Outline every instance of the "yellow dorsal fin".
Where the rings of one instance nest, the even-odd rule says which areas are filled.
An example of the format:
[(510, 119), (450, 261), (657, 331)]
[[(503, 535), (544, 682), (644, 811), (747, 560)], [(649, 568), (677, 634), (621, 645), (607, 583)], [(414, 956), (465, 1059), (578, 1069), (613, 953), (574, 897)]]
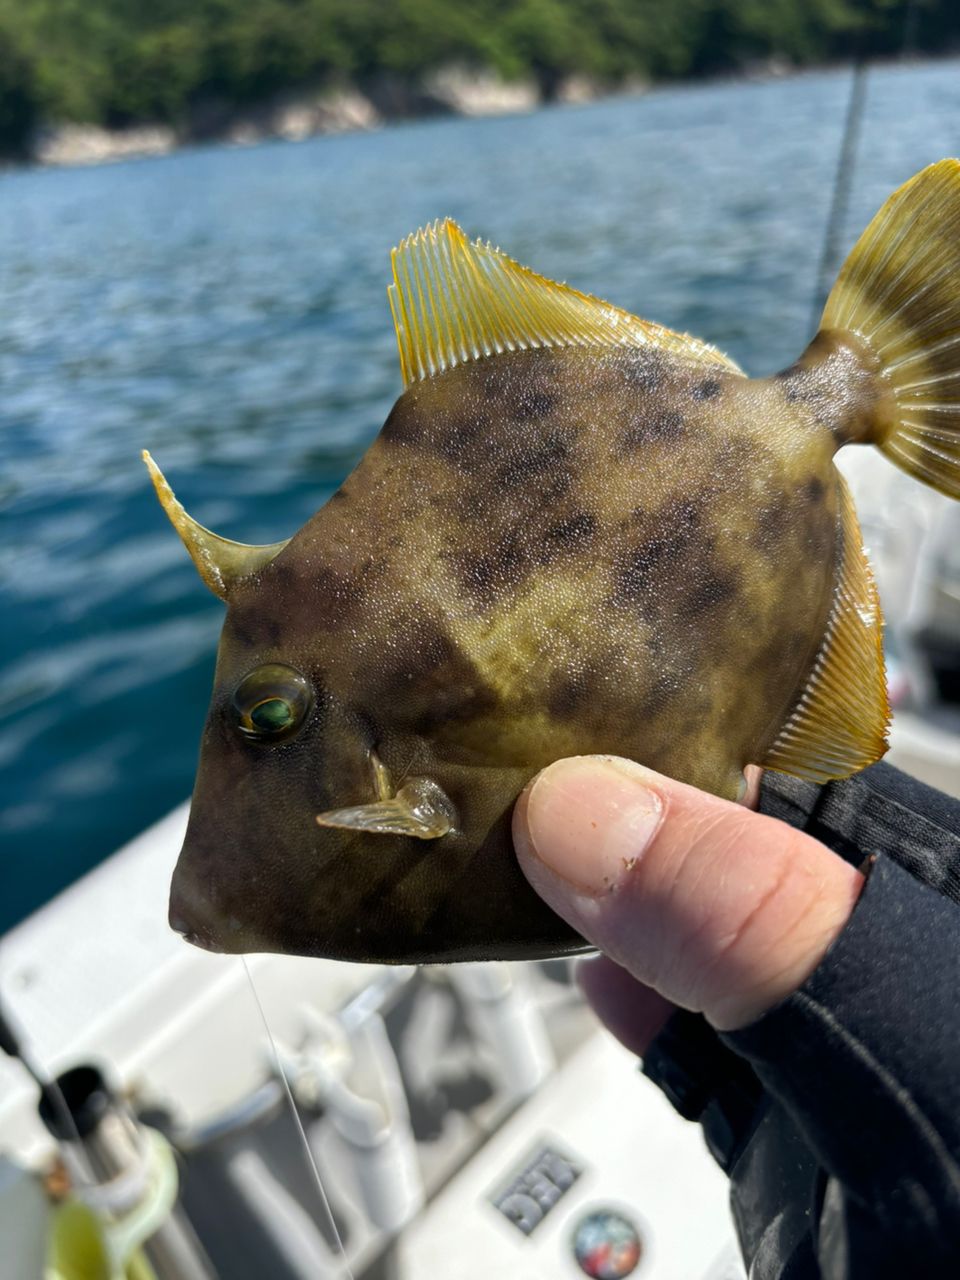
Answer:
[(742, 373), (737, 365), (715, 348), (694, 338), (638, 318), (596, 298), (539, 276), (486, 243), (469, 241), (460, 227), (449, 218), (416, 232), (401, 243), (392, 253), (394, 282), (388, 290), (399, 346), (404, 387), (460, 364), (507, 351), (561, 346), (630, 347), (656, 346), (688, 360), (717, 365), (733, 373)]
[(872, 572), (866, 557), (851, 495), (843, 478), (839, 477), (842, 504), (839, 515), (840, 571), (825, 635), (807, 687), (763, 763), (768, 768), (820, 783), (849, 775), (881, 758), (887, 748), (886, 734), (890, 720), (882, 648), (882, 613)]

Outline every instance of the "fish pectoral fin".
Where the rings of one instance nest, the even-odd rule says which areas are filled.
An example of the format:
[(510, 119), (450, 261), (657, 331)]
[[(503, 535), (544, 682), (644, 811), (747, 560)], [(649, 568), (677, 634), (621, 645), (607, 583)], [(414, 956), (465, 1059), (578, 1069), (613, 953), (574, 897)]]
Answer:
[(354, 830), (377, 834), (389, 834), (407, 836), (419, 839), (436, 839), (449, 833), (456, 828), (457, 815), (453, 804), (437, 783), (427, 778), (412, 779), (402, 786), (394, 797), (366, 804), (327, 811), (316, 817), (317, 825)]
[(392, 253), (393, 283), (388, 290), (395, 326), (405, 387), (461, 364), (508, 351), (550, 347), (656, 347), (685, 359), (721, 367), (729, 372), (742, 373), (733, 361), (705, 342), (640, 319), (622, 309), (536, 274), (481, 240), (470, 242), (459, 225), (447, 218), (408, 236)]
[(875, 583), (864, 549), (853, 502), (845, 481), (840, 476), (841, 504), (840, 514), (841, 561), (832, 608), (823, 641), (809, 679), (798, 702), (762, 764), (771, 769), (819, 783), (845, 777), (879, 760), (887, 749), (886, 735), (890, 720), (882, 646), (882, 613)]

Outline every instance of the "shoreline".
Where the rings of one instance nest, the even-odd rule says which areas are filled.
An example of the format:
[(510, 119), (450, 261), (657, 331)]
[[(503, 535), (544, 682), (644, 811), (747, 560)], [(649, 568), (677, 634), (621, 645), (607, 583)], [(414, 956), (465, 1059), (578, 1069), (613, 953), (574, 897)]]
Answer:
[(187, 147), (208, 144), (248, 146), (268, 141), (302, 141), (312, 137), (372, 131), (394, 123), (427, 118), (477, 118), (529, 113), (549, 104), (578, 105), (608, 97), (646, 93), (650, 84), (638, 80), (619, 86), (604, 85), (585, 76), (573, 75), (562, 81), (547, 99), (533, 79), (506, 81), (489, 71), (444, 65), (415, 83), (383, 75), (361, 87), (350, 83), (326, 85), (282, 93), (248, 108), (237, 108), (212, 100), (197, 103), (188, 122), (179, 128), (153, 122), (115, 129), (91, 124), (69, 123), (47, 126), (36, 134), (26, 159), (8, 161), (11, 167), (81, 167), (167, 154)]
[[(351, 83), (329, 84), (279, 94), (246, 109), (211, 100), (197, 104), (188, 123), (178, 128), (154, 122), (116, 128), (84, 123), (51, 124), (37, 132), (26, 157), (0, 159), (0, 169), (63, 168), (89, 167), (170, 154), (189, 147), (213, 144), (242, 147), (270, 141), (298, 142), (315, 137), (376, 130), (393, 124), (429, 118), (479, 118), (530, 113), (549, 106), (574, 106), (619, 97), (641, 97), (651, 92), (729, 82), (762, 83), (812, 74), (850, 71), (851, 61), (799, 66), (773, 56), (731, 74), (687, 79), (649, 81), (638, 77), (613, 85), (577, 73), (564, 78), (548, 96), (533, 79), (505, 81), (490, 70), (444, 65), (414, 83), (383, 75), (361, 87)], [(870, 67), (912, 66), (919, 63), (947, 61), (958, 54), (954, 49), (937, 56), (919, 55), (870, 59)]]

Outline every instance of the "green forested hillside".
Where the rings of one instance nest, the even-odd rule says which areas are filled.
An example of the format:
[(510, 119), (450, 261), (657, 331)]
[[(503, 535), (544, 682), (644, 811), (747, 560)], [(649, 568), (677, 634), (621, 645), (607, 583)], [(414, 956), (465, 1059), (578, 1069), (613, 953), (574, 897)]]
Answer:
[(278, 91), (330, 79), (360, 83), (382, 72), (412, 81), (435, 66), (453, 61), (492, 67), (507, 78), (534, 74), (547, 97), (562, 76), (579, 71), (612, 83), (634, 74), (657, 79), (725, 71), (776, 54), (799, 64), (847, 56), (858, 46), (871, 53), (898, 52), (906, 36), (913, 48), (940, 50), (960, 37), (960, 6), (953, 0), (437, 0), (0, 0), (0, 152), (22, 152), (39, 123), (74, 121), (114, 125), (158, 121), (188, 129), (197, 104), (212, 101), (227, 108), (248, 106)]

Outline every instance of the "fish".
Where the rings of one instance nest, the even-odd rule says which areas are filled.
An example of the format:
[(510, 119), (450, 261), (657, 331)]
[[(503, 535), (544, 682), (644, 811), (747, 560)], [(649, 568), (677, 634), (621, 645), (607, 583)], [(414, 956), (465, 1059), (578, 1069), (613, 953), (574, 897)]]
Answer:
[(960, 162), (951, 158), (924, 169), (890, 197), (856, 243), (829, 295), (818, 332), (794, 364), (774, 376), (751, 378), (715, 347), (536, 274), (447, 219), (419, 230), (393, 251), (390, 296), (404, 390), (358, 466), (313, 517), (288, 540), (257, 547), (222, 539), (187, 515), (149, 454), (144, 454), (158, 497), (206, 584), (227, 606), (187, 830), (171, 886), (169, 923), (192, 944), (219, 952), (267, 951), (363, 962), (408, 963), (565, 956), (587, 946), (529, 887), (514, 856), (509, 829), (513, 802), (538, 771), (562, 756), (620, 754), (721, 797), (737, 798), (750, 763), (820, 783), (854, 773), (883, 756), (888, 725), (880, 606), (850, 494), (833, 458), (847, 444), (872, 445), (920, 481), (960, 498)]

